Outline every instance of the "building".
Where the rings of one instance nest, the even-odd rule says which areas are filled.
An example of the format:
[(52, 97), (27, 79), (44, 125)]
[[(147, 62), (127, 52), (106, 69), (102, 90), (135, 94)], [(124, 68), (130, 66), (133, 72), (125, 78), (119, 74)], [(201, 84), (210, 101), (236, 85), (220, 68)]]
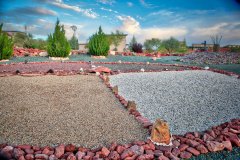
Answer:
[[(207, 44), (201, 43), (203, 44), (192, 44), (192, 49), (195, 50), (206, 50), (204, 49), (208, 50), (212, 50), (214, 46), (214, 44)], [(205, 47), (206, 47), (206, 48), (205, 49)]]
[[(121, 42), (120, 42), (116, 49), (117, 49), (117, 52), (124, 52), (127, 46), (126, 44), (126, 40), (127, 34), (125, 34), (121, 36), (123, 36), (123, 38)], [(79, 47), (80, 52), (88, 52), (88, 48), (87, 47), (88, 43), (81, 43), (80, 42)], [(112, 43), (110, 46), (110, 51), (114, 51), (115, 49), (115, 47)], [(106, 35), (109, 36), (111, 35)]]
[(225, 46), (223, 47), (225, 48), (240, 48), (240, 45), (227, 45)]

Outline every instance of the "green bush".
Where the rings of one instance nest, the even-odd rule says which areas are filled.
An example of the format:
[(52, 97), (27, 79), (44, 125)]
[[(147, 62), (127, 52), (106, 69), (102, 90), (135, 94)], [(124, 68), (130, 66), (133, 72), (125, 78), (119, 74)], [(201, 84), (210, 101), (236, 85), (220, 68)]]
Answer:
[(70, 38), (69, 43), (71, 47), (71, 49), (76, 50), (80, 49), (79, 48), (78, 39), (73, 35), (71, 39)]
[(4, 59), (8, 59), (12, 56), (13, 52), (13, 43), (12, 39), (7, 36), (7, 34), (2, 32), (3, 23), (2, 25), (1, 23), (0, 28), (0, 60)]
[(101, 27), (100, 25), (99, 29), (100, 30), (91, 37), (90, 38), (88, 46), (89, 50), (89, 52), (91, 55), (100, 56), (107, 56), (108, 54), (108, 53), (110, 46), (109, 41), (107, 37), (104, 33), (101, 28)]
[(170, 54), (178, 50), (180, 45), (179, 41), (176, 39), (172, 37), (171, 37), (168, 39), (163, 41), (162, 43), (162, 47), (166, 49), (168, 52)]
[(69, 55), (70, 51), (71, 50), (70, 45), (68, 41), (65, 36), (65, 33), (64, 26), (60, 26), (59, 21), (60, 20), (57, 20), (54, 33), (49, 35), (48, 38), (47, 43), (48, 41), (47, 47), (47, 51), (50, 57), (67, 57)]

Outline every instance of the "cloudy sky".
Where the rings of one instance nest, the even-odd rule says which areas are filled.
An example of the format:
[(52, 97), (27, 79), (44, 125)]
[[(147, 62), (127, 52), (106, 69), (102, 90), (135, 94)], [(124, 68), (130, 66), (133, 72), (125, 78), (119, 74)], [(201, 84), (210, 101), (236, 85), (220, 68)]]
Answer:
[(165, 39), (172, 36), (182, 40), (186, 38), (188, 45), (195, 43), (201, 43), (205, 40), (211, 44), (210, 35), (223, 35), (222, 45), (229, 44), (240, 44), (240, 4), (239, 0), (152, 0), (77, 0), (2, 0), (0, 3), (0, 22), (4, 23), (4, 30), (14, 30), (23, 31), (26, 24), (28, 32), (32, 33), (35, 38), (47, 38), (47, 35), (53, 31), (56, 20), (59, 17), (61, 24), (65, 25), (66, 35), (69, 39), (73, 34), (71, 27), (73, 25), (77, 26), (77, 36), (80, 42), (84, 43), (98, 28), (101, 25), (105, 33), (110, 33), (116, 29), (120, 30), (128, 35), (127, 40), (129, 41), (134, 34), (139, 42), (143, 43), (145, 39), (154, 38)]

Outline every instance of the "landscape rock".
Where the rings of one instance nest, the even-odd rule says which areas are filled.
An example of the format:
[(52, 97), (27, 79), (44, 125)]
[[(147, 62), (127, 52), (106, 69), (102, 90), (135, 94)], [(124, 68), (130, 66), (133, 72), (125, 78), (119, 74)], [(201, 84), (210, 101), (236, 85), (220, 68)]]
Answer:
[(46, 52), (41, 52), (40, 51), (39, 56), (44, 57), (48, 56), (48, 53)]
[(201, 153), (199, 151), (192, 147), (187, 148), (186, 150), (196, 156), (197, 156)]
[(103, 157), (107, 157), (110, 153), (110, 151), (105, 147), (103, 147), (101, 151), (101, 152), (103, 156)]
[(159, 158), (158, 156), (158, 160), (171, 160), (169, 158), (163, 155), (162, 154)]
[(136, 105), (135, 101), (128, 101), (127, 106), (127, 108), (130, 112), (132, 110), (136, 110)]
[(175, 156), (177, 156), (181, 153), (179, 149), (178, 148), (174, 148), (172, 151), (172, 154)]
[(74, 152), (76, 148), (73, 144), (69, 144), (65, 146), (65, 151), (68, 152)]
[(76, 154), (76, 158), (77, 160), (81, 160), (86, 154), (85, 152), (78, 151)]
[(120, 156), (117, 151), (113, 151), (109, 154), (108, 158), (111, 160), (119, 160), (120, 158)]
[(32, 154), (27, 154), (25, 157), (26, 160), (34, 160), (34, 155)]
[(192, 156), (192, 154), (186, 151), (182, 151), (184, 152), (181, 152), (180, 157), (186, 159), (190, 159)]
[(199, 152), (200, 150), (201, 155), (202, 154), (208, 153), (208, 149), (203, 145), (201, 144), (196, 147), (196, 148)]
[(24, 156), (25, 152), (24, 154), (24, 150), (23, 152), (20, 148), (14, 148), (13, 150), (13, 154), (14, 158), (18, 159), (22, 156)]
[(222, 143), (224, 146), (228, 151), (232, 151), (232, 145), (230, 141), (223, 141)]
[(67, 160), (76, 160), (76, 158), (73, 153), (71, 154), (67, 157)]
[(36, 159), (48, 160), (48, 155), (42, 154), (36, 154), (35, 156), (35, 160)]
[(55, 155), (58, 159), (59, 158), (64, 154), (65, 148), (63, 144), (58, 146), (55, 148)]
[(214, 141), (208, 141), (207, 144), (206, 144), (209, 151), (214, 152), (220, 151), (224, 149), (224, 145), (221, 143)]
[(162, 144), (168, 144), (166, 145), (170, 144), (170, 139), (171, 137), (169, 127), (166, 121), (160, 120), (162, 119), (157, 119), (154, 124), (152, 129), (151, 136), (151, 140), (154, 142)]
[(181, 144), (179, 147), (179, 150), (182, 152), (186, 150), (189, 146), (185, 144)]

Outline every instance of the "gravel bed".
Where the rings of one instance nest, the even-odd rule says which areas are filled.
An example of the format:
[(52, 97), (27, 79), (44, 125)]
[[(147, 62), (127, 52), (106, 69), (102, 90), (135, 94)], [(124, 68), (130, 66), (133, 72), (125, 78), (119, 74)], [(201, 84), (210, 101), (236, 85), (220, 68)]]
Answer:
[(115, 75), (110, 77), (110, 82), (112, 86), (119, 85), (119, 94), (126, 98), (128, 100), (132, 100), (136, 101), (138, 110), (147, 118), (154, 122), (156, 118), (161, 118), (166, 120), (169, 122), (172, 134), (183, 134), (192, 131), (202, 131), (207, 129), (212, 126), (221, 124), (234, 118), (240, 118), (240, 80), (233, 77), (207, 71), (185, 71), (179, 72), (173, 71), (167, 72), (149, 73), (126, 73)]
[(147, 136), (147, 130), (142, 127), (122, 106), (111, 92), (101, 81), (97, 76), (83, 76), (79, 75), (73, 76), (57, 76), (47, 75), (49, 76), (31, 77), (27, 77), (15, 76), (0, 78), (1, 82), (0, 89), (0, 143), (6, 142), (10, 144), (28, 144), (41, 146), (50, 145), (56, 145), (61, 143), (66, 144), (72, 143), (73, 144), (91, 148), (104, 145), (108, 145), (114, 141), (121, 143), (128, 143), (137, 140), (145, 140)]

